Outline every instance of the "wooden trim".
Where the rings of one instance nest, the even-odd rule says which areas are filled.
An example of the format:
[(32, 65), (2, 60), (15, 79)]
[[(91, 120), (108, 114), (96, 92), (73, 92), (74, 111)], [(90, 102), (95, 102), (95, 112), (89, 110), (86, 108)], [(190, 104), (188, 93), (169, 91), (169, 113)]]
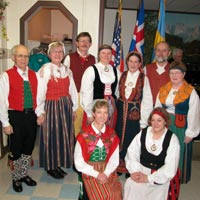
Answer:
[(99, 39), (98, 43), (100, 47), (103, 43), (103, 39), (104, 25), (104, 16), (105, 12), (104, 14), (105, 6), (105, 0), (100, 0), (100, 7), (99, 22)]
[(75, 44), (77, 34), (78, 26), (78, 21), (72, 14), (61, 2), (57, 1), (38, 1), (20, 18), (20, 43), (25, 45), (26, 43), (27, 37), (26, 39), (27, 27), (27, 22), (39, 9), (46, 8), (51, 8), (59, 9), (62, 13), (65, 16), (71, 21), (73, 25), (72, 40), (72, 51), (76, 51), (76, 42)]

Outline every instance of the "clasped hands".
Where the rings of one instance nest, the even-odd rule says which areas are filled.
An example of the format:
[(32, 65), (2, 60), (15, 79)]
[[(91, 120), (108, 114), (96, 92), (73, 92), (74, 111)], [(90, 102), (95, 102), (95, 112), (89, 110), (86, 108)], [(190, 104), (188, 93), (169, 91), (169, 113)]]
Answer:
[(130, 177), (131, 177), (131, 179), (138, 183), (147, 183), (148, 182), (148, 178), (147, 175), (141, 172), (135, 172), (133, 173), (132, 173)]
[(103, 172), (99, 172), (98, 177), (97, 175), (97, 180), (102, 184), (104, 184), (108, 182), (108, 178)]

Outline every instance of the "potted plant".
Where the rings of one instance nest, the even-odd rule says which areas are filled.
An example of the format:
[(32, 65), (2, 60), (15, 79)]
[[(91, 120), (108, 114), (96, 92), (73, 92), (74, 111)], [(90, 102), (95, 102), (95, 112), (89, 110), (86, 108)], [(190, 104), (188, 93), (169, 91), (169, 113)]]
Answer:
[(4, 11), (5, 9), (9, 4), (10, 3), (4, 0), (0, 0), (0, 20), (2, 24), (1, 30), (2, 32), (2, 38), (6, 40), (7, 41), (8, 41), (7, 30), (6, 32), (6, 27), (3, 21), (4, 19)]

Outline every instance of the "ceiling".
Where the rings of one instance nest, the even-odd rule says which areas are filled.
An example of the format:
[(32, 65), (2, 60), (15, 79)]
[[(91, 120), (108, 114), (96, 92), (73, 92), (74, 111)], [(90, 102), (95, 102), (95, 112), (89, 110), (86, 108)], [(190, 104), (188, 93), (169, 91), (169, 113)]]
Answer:
[[(175, 12), (197, 13), (200, 14), (200, 0), (166, 0), (166, 11)], [(140, 0), (122, 0), (122, 8), (125, 9), (138, 9)], [(144, 0), (144, 6), (145, 10), (159, 10), (159, 4), (160, 0)], [(106, 0), (106, 8), (117, 8), (119, 0)]]

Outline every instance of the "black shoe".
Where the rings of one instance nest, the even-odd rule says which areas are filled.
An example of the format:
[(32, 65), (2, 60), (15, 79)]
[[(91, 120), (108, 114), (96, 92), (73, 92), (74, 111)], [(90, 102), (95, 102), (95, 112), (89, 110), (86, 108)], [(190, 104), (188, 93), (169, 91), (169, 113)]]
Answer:
[(59, 173), (64, 176), (68, 174), (68, 173), (63, 170), (62, 169), (61, 167), (57, 167), (57, 169), (56, 169), (58, 173)]
[(60, 179), (64, 178), (64, 175), (60, 174), (57, 170), (47, 170), (47, 174), (48, 174), (54, 178), (56, 179)]
[(13, 180), (12, 184), (13, 188), (14, 191), (17, 192), (22, 192), (23, 190), (21, 182), (18, 180)]
[(29, 186), (36, 186), (37, 184), (37, 182), (33, 180), (30, 176), (28, 176), (21, 178), (21, 180), (20, 181), (25, 183)]

